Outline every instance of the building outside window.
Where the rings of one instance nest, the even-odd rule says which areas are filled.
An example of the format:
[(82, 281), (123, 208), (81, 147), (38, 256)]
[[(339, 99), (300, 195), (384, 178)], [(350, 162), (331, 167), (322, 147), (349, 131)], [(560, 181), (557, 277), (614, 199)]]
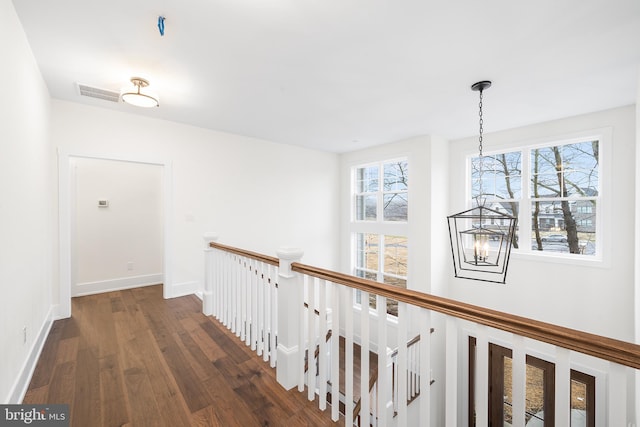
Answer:
[[(353, 212), (351, 224), (352, 238), (352, 258), (353, 274), (360, 277), (405, 288), (407, 284), (408, 241), (407, 236), (408, 212), (408, 163), (406, 159), (394, 159), (353, 167)], [(397, 301), (387, 299), (387, 313), (397, 317)], [(377, 308), (375, 295), (370, 297), (369, 308)], [(356, 290), (356, 305), (361, 305), (361, 293)]]

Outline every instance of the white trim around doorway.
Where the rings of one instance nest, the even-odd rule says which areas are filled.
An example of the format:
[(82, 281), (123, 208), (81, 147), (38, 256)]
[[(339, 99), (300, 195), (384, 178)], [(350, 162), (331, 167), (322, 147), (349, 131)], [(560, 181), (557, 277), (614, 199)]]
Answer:
[(71, 186), (73, 173), (70, 167), (70, 158), (86, 158), (121, 161), (158, 165), (163, 167), (163, 240), (163, 295), (165, 299), (174, 297), (171, 266), (173, 262), (171, 249), (173, 237), (171, 230), (173, 197), (172, 190), (172, 166), (171, 161), (162, 159), (136, 158), (129, 156), (118, 156), (71, 152), (58, 148), (58, 194), (59, 224), (59, 296), (55, 313), (55, 318), (67, 318), (71, 316), (72, 256), (71, 236), (72, 232), (72, 213), (71, 204), (73, 199)]

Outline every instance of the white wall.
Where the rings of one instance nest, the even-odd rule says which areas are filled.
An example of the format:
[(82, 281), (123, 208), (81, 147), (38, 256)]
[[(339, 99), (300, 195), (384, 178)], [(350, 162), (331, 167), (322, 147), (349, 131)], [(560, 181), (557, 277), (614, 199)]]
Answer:
[[(52, 154), (49, 142), (49, 96), (10, 0), (0, 0), (0, 50), (2, 57), (0, 88), (0, 199), (0, 333), (0, 403), (19, 403), (40, 346), (46, 336), (51, 320), (52, 253), (55, 246), (52, 211)], [(23, 336), (23, 327), (26, 327), (26, 343)]]
[(432, 271), (430, 263), (430, 255), (432, 243), (429, 226), (432, 216), (431, 206), (438, 203), (432, 202), (432, 193), (430, 189), (435, 168), (432, 168), (432, 154), (433, 146), (439, 145), (446, 148), (446, 141), (430, 136), (422, 136), (358, 151), (341, 154), (341, 221), (342, 227), (341, 240), (342, 246), (341, 267), (344, 272), (351, 273), (350, 269), (351, 255), (349, 251), (350, 245), (350, 221), (352, 208), (350, 204), (351, 194), (351, 170), (354, 166), (401, 157), (407, 157), (409, 165), (409, 211), (408, 238), (409, 236), (408, 284), (409, 288), (427, 292), (431, 291), (431, 279)]
[[(409, 250), (407, 287), (422, 292), (440, 294), (446, 293), (448, 280), (448, 263), (450, 251), (448, 244), (446, 216), (448, 200), (448, 173), (447, 169), (448, 141), (436, 136), (422, 136), (341, 155), (341, 219), (342, 229), (341, 238), (342, 246), (341, 267), (344, 272), (351, 274), (350, 233), (351, 203), (351, 170), (355, 166), (371, 162), (403, 157), (407, 157), (409, 165), (409, 209), (408, 240)], [(443, 372), (444, 362), (444, 353), (437, 350), (444, 347), (444, 326), (441, 316), (434, 315), (432, 319), (432, 326), (436, 331), (432, 336), (432, 366), (436, 382), (431, 388), (432, 425), (443, 425), (444, 407), (443, 397), (445, 384)], [(388, 322), (389, 347), (397, 347), (397, 326), (395, 322)], [(372, 316), (371, 332), (372, 348), (377, 348), (377, 317)], [(410, 326), (409, 337), (412, 338), (418, 333), (417, 322), (409, 321)], [(355, 335), (359, 335), (360, 314), (354, 316)]]
[[(85, 154), (106, 158), (157, 161), (171, 165), (172, 172), (170, 186), (173, 203), (167, 214), (171, 236), (165, 236), (171, 244), (168, 260), (171, 277), (167, 278), (173, 285), (172, 296), (201, 289), (203, 280), (203, 232), (214, 231), (220, 234), (220, 242), (275, 256), (276, 249), (281, 246), (297, 246), (305, 251), (304, 262), (334, 269), (338, 263), (338, 159), (336, 155), (154, 119), (62, 101), (54, 100), (52, 104), (52, 143), (69, 154)], [(59, 298), (57, 289), (54, 298)]]
[[(506, 286), (461, 279), (451, 279), (451, 297), (462, 301), (606, 336), (630, 341), (634, 340), (634, 306), (633, 302), (634, 258), (634, 242), (635, 176), (635, 108), (630, 106), (622, 108), (539, 124), (497, 133), (485, 134), (484, 143), (485, 152), (522, 145), (533, 141), (556, 138), (589, 130), (610, 127), (612, 132), (612, 158), (608, 159), (609, 170), (601, 179), (607, 192), (605, 211), (609, 208), (613, 216), (605, 220), (604, 238), (608, 239), (609, 244), (602, 263), (580, 264), (568, 262), (552, 262), (546, 257), (512, 255)], [(449, 166), (452, 192), (450, 204), (453, 213), (464, 209), (465, 169), (465, 156), (477, 153), (477, 137), (452, 141)]]
[[(71, 158), (75, 187), (75, 225), (72, 252), (72, 264), (74, 268), (72, 279), (72, 295), (74, 296), (144, 285), (162, 283), (163, 225), (162, 170), (160, 165), (87, 158)], [(98, 200), (106, 200), (109, 206), (103, 207), (98, 206)]]

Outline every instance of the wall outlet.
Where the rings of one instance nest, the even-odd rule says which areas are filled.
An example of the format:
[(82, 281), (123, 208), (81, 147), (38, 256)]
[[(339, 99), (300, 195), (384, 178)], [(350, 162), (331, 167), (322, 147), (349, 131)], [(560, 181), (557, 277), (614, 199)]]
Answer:
[(26, 344), (27, 340), (27, 327), (25, 326), (23, 326), (23, 344)]
[(130, 261), (131, 262), (127, 262), (127, 269), (128, 271), (132, 271), (134, 268), (134, 263)]

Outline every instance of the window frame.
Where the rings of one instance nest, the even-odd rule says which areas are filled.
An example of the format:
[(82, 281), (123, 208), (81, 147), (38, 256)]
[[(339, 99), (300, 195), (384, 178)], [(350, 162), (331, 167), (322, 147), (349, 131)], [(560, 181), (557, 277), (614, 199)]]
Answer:
[[(580, 143), (597, 140), (599, 144), (598, 163), (599, 168), (597, 204), (594, 210), (596, 219), (595, 230), (596, 237), (595, 255), (588, 255), (532, 250), (530, 243), (512, 250), (511, 255), (517, 258), (536, 260), (544, 258), (545, 262), (608, 267), (610, 263), (611, 242), (610, 237), (606, 234), (612, 211), (609, 203), (612, 185), (610, 177), (611, 142), (612, 128), (602, 128), (566, 135), (554, 136), (533, 140), (514, 143), (504, 144), (483, 150), (484, 156), (492, 156), (504, 153), (521, 152), (521, 199), (513, 199), (518, 205), (518, 233), (522, 242), (522, 230), (526, 231), (529, 243), (533, 232), (532, 225), (532, 203), (536, 201), (550, 201), (551, 199), (533, 199), (531, 193), (531, 152), (535, 149)], [(467, 206), (472, 207), (474, 202), (473, 196), (473, 169), (472, 160), (478, 157), (478, 152), (469, 152), (465, 158), (466, 182), (465, 202)], [(552, 201), (559, 201), (564, 198), (557, 197)]]
[[(405, 238), (407, 242), (407, 263), (408, 265), (410, 247), (409, 238), (409, 182), (406, 189), (402, 191), (393, 190), (385, 192), (384, 185), (384, 165), (402, 161), (407, 164), (408, 176), (411, 169), (409, 157), (405, 156), (394, 156), (380, 160), (351, 164), (350, 169), (350, 221), (349, 225), (350, 255), (350, 273), (357, 276), (359, 271), (376, 275), (377, 281), (384, 283), (384, 277), (396, 278), (405, 281), (407, 288), (409, 279), (409, 271), (407, 267), (407, 276), (402, 276), (384, 271), (384, 246), (379, 247), (378, 258), (378, 270), (374, 272), (369, 269), (358, 267), (358, 244), (357, 240), (359, 234), (374, 234), (378, 236), (379, 242), (384, 242), (385, 236), (396, 236)], [(376, 220), (357, 219), (357, 197), (366, 194), (375, 194), (371, 192), (358, 192), (357, 169), (378, 166), (378, 177), (379, 185), (376, 193)], [(384, 220), (384, 197), (387, 193), (406, 193), (407, 201), (407, 221)], [(358, 301), (358, 294), (354, 289), (354, 308), (361, 311), (361, 305)], [(398, 319), (393, 314), (387, 313), (387, 319), (392, 321)], [(369, 306), (370, 315), (377, 315), (377, 309)]]
[[(487, 347), (488, 377), (487, 411), (489, 425), (502, 425), (504, 417), (504, 357), (513, 358), (513, 350), (490, 341)], [(602, 394), (602, 390), (597, 391), (606, 381), (603, 373), (597, 374), (583, 367), (574, 366), (570, 367), (569, 383), (570, 390), (574, 380), (585, 385), (586, 391), (586, 427), (595, 427), (596, 421), (601, 419), (597, 415), (598, 399), (598, 393)], [(544, 425), (555, 425), (555, 384), (556, 380), (555, 363), (540, 357), (534, 356), (527, 351), (525, 363), (530, 366), (535, 367), (543, 371), (544, 379), (544, 411), (550, 417), (545, 416)], [(475, 336), (468, 334), (467, 339), (467, 410), (468, 426), (476, 426), (475, 395), (475, 385), (478, 359), (477, 350), (477, 340)], [(569, 402), (569, 410), (571, 410), (571, 402)], [(600, 406), (604, 402), (600, 401)]]

